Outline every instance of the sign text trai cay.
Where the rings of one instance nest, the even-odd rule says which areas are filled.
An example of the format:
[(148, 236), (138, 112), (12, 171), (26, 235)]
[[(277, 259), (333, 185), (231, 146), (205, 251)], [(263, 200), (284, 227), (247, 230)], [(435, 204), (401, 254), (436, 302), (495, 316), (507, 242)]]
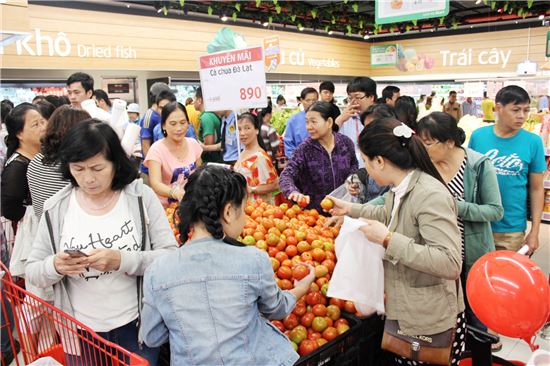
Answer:
[(502, 70), (506, 68), (512, 53), (512, 49), (505, 50), (494, 48), (487, 50), (480, 51), (475, 56), (473, 49), (469, 48), (460, 51), (442, 50), (439, 51), (443, 59), (443, 66), (471, 66), (475, 64), (484, 65), (501, 65)]

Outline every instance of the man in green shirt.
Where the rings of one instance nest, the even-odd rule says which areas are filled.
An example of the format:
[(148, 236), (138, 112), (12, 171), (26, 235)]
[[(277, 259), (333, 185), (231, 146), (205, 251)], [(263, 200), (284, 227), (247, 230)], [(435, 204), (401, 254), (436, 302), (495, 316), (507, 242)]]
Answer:
[(220, 163), (222, 162), (221, 149), (221, 119), (218, 112), (208, 112), (204, 111), (204, 105), (201, 87), (199, 87), (196, 91), (194, 106), (196, 110), (200, 112), (200, 123), (198, 137), (200, 142), (204, 144), (204, 150), (201, 157), (203, 163), (213, 162)]

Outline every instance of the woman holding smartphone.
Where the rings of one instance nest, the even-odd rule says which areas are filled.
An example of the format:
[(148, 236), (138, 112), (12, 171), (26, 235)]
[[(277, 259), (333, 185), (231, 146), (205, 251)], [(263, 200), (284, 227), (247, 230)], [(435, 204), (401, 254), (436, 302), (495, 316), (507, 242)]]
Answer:
[[(78, 124), (69, 131), (60, 145), (59, 158), (63, 177), (72, 182), (45, 202), (43, 215), (28, 261), (26, 270), (27, 280), (39, 287), (54, 286), (54, 305), (91, 328), (104, 338), (147, 359), (150, 365), (156, 365), (159, 349), (138, 345), (138, 327), (141, 310), (141, 277), (147, 267), (155, 258), (174, 249), (177, 245), (161, 205), (153, 191), (136, 178), (137, 172), (122, 148), (116, 132), (108, 125), (96, 119), (89, 119)], [(68, 365), (88, 364), (90, 356), (94, 359), (96, 352), (83, 342), (78, 349), (71, 347), (65, 358)], [(72, 337), (65, 334), (62, 338)]]

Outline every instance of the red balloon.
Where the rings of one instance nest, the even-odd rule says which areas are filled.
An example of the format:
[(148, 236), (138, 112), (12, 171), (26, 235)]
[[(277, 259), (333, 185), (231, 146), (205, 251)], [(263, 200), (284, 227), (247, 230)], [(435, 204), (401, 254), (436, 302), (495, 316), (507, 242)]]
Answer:
[(535, 333), (545, 324), (550, 312), (550, 292), (548, 280), (538, 265), (527, 257), (512, 251), (496, 251), (484, 255), (475, 262), (468, 275), (466, 290), (470, 306), (477, 317), (487, 326), (498, 333), (509, 337), (520, 338), (526, 341), (534, 352), (538, 347), (533, 344)]

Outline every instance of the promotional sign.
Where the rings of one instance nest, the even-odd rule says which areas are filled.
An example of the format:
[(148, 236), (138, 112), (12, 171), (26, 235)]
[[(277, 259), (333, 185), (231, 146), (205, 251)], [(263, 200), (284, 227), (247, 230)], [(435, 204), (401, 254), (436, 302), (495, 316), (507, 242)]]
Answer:
[(279, 36), (275, 36), (264, 39), (264, 44), (265, 66), (267, 67), (267, 71), (274, 71), (281, 62), (281, 55), (279, 43)]
[(479, 98), (483, 97), (483, 93), (485, 89), (485, 84), (482, 82), (465, 82), (464, 84), (464, 88), (463, 95), (466, 97), (470, 97)]
[(203, 97), (206, 111), (235, 110), (249, 108), (262, 108), (267, 106), (266, 81), (264, 69), (263, 47), (252, 47), (237, 50), (215, 53), (203, 56), (199, 58), (200, 77)]
[(392, 66), (397, 64), (397, 44), (388, 44), (390, 45), (370, 46), (371, 60), (371, 66)]
[(547, 31), (546, 44), (546, 57), (550, 57), (550, 31)]
[(375, 5), (375, 22), (378, 24), (385, 24), (409, 21), (422, 19), (443, 17), (449, 14), (449, 0), (376, 0)]

